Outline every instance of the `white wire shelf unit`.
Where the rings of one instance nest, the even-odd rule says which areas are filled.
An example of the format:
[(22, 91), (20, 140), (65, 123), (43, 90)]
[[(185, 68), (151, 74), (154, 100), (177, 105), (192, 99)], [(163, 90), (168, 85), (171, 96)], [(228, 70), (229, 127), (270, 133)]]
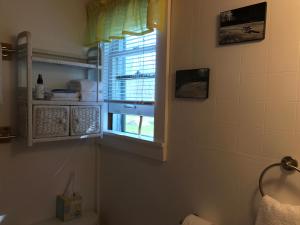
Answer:
[[(37, 124), (37, 118), (35, 118), (34, 110), (39, 106), (49, 107), (49, 112), (46, 113), (48, 117), (48, 121), (39, 121), (39, 129), (43, 131), (43, 124), (48, 124), (48, 129), (54, 129), (49, 118), (58, 121), (57, 123), (62, 123), (70, 124), (75, 114), (78, 116), (78, 123), (89, 123), (94, 124), (91, 118), (95, 118), (95, 112), (97, 115), (97, 127), (101, 117), (102, 103), (99, 94), (101, 78), (101, 67), (99, 62), (101, 61), (101, 52), (99, 46), (90, 49), (86, 52), (86, 56), (82, 56), (66, 53), (61, 53), (47, 50), (37, 49), (32, 47), (31, 32), (26, 31), (19, 34), (17, 38), (17, 52), (18, 74), (18, 125), (20, 123), (18, 135), (26, 139), (28, 147), (41, 142), (55, 141), (79, 139), (93, 138), (101, 136), (102, 129), (97, 129), (97, 133), (91, 133), (90, 129), (85, 133), (76, 136), (71, 134), (71, 130), (68, 135), (61, 137), (52, 136), (39, 138), (35, 137), (35, 127), (33, 126)], [(76, 78), (72, 78), (71, 71), (71, 79), (78, 79), (78, 74), (82, 74), (83, 79), (91, 79), (97, 82), (96, 96), (95, 101), (68, 101), (64, 100), (60, 101), (40, 100), (34, 99), (33, 92), (36, 73), (34, 68), (45, 68), (46, 73), (54, 66), (55, 70), (61, 72), (61, 77), (68, 67), (72, 72), (77, 71)], [(54, 113), (63, 114), (58, 110), (63, 107), (69, 107), (67, 111), (68, 115), (64, 118), (58, 118), (51, 114), (51, 109)], [(54, 83), (62, 82), (60, 76)], [(80, 130), (85, 124), (79, 124)], [(72, 116), (71, 110), (76, 111)], [(45, 114), (38, 114), (41, 118)], [(72, 129), (67, 126), (64, 129)], [(65, 122), (66, 118), (71, 120)], [(52, 108), (57, 106), (57, 110)], [(50, 79), (56, 79), (54, 76)], [(58, 124), (58, 128), (61, 124)], [(83, 118), (85, 116), (88, 118)]]

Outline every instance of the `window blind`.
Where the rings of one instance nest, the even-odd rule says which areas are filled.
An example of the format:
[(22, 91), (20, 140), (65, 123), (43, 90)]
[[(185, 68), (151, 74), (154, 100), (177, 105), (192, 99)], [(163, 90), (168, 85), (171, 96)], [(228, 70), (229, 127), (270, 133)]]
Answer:
[(124, 39), (120, 40), (115, 40), (109, 43), (102, 44), (103, 54), (103, 72), (106, 90), (104, 94), (105, 99), (108, 103), (110, 113), (127, 114), (149, 116), (154, 116), (155, 89), (156, 73), (156, 41), (157, 35), (155, 30), (154, 32), (141, 36), (128, 36)]

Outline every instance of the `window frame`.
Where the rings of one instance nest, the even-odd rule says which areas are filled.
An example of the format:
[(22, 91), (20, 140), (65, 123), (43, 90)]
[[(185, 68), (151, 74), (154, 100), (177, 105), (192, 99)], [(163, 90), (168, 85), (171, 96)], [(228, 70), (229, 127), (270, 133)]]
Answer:
[[(106, 149), (115, 149), (164, 162), (167, 160), (167, 132), (168, 122), (167, 118), (168, 112), (169, 69), (170, 31), (170, 22), (171, 0), (167, 0), (166, 15), (165, 26), (164, 32), (157, 31), (156, 64), (155, 100), (154, 119), (154, 137), (152, 138), (140, 135), (131, 134), (110, 130), (108, 128), (108, 103), (104, 102), (102, 106), (102, 138), (100, 144)], [(103, 77), (103, 82), (107, 82), (107, 78)]]

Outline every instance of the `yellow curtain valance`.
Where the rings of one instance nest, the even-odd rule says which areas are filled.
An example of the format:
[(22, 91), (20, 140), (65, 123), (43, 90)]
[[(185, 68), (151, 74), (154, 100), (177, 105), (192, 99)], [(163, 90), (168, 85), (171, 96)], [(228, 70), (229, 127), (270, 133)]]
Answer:
[(90, 45), (104, 41), (110, 41), (113, 39), (120, 39), (124, 38), (124, 35), (142, 35), (146, 33), (152, 32), (155, 28), (159, 30), (163, 30), (166, 2), (166, 0), (91, 0), (87, 6), (87, 24), (88, 32), (87, 43)]

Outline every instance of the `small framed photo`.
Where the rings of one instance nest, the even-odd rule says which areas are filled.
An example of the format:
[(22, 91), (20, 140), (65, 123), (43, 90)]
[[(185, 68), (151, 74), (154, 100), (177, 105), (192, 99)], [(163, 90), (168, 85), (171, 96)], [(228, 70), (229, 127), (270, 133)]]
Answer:
[(206, 99), (208, 98), (209, 88), (209, 69), (207, 68), (199, 68), (201, 69), (181, 70), (177, 71), (176, 74), (176, 84), (175, 97), (178, 98), (183, 98), (202, 99)]
[(267, 7), (267, 2), (260, 3), (241, 8), (235, 9), (229, 11), (221, 12), (220, 16), (219, 39), (219, 45), (223, 45), (237, 43), (253, 41), (262, 40), (265, 38), (266, 17)]

